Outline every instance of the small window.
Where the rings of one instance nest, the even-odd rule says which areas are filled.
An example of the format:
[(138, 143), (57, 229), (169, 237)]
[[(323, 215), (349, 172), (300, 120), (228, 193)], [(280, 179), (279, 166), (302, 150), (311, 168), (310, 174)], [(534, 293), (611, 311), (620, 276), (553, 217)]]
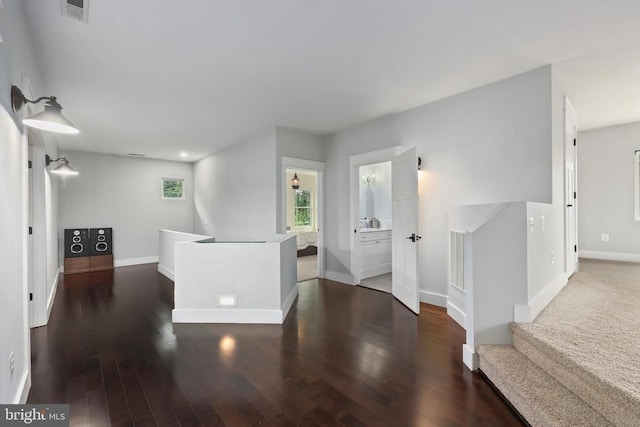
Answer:
[(635, 203), (636, 210), (635, 215), (635, 220), (640, 222), (640, 150), (636, 150), (635, 161), (635, 188), (636, 192)]
[(162, 199), (180, 200), (184, 200), (184, 187), (183, 185), (184, 179), (174, 178), (162, 178)]
[(311, 226), (311, 190), (299, 189), (295, 190), (294, 203), (294, 223), (296, 227)]

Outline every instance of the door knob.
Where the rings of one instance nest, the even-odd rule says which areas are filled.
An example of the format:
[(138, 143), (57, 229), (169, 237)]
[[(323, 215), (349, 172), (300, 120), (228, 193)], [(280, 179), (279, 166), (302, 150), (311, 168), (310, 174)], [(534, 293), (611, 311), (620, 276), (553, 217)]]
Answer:
[(419, 236), (414, 233), (412, 233), (412, 235), (408, 237), (405, 238), (412, 241), (412, 242), (416, 242), (416, 241), (421, 239), (421, 236)]

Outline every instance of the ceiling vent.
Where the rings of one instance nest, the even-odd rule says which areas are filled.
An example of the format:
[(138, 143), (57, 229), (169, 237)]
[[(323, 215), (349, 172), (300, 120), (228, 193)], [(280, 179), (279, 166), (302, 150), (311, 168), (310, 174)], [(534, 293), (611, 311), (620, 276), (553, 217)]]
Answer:
[(62, 4), (62, 14), (76, 20), (86, 23), (88, 22), (88, 14), (89, 0), (61, 0)]

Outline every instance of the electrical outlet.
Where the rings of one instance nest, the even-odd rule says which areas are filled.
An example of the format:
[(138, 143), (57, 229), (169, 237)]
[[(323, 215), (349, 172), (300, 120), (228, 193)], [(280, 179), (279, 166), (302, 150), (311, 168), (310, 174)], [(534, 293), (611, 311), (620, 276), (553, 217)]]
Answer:
[(609, 242), (609, 235), (608, 233), (604, 233), (602, 234), (601, 235), (601, 241), (604, 242)]
[(10, 381), (12, 381), (15, 369), (15, 363), (14, 356), (14, 352), (11, 352), (9, 356), (9, 377)]

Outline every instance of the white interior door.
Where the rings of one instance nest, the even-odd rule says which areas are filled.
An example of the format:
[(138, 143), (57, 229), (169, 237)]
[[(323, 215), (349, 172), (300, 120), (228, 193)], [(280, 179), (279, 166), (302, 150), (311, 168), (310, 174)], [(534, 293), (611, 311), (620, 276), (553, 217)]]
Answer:
[(577, 151), (576, 138), (577, 140), (577, 122), (576, 113), (568, 98), (565, 98), (565, 239), (566, 243), (565, 252), (565, 270), (569, 276), (573, 274), (577, 271), (578, 260), (577, 245)]
[(414, 147), (392, 158), (392, 216), (393, 220), (392, 233), (392, 295), (414, 312), (419, 314), (420, 308), (419, 303), (417, 265), (418, 243), (420, 238), (418, 234), (418, 192), (417, 155)]

